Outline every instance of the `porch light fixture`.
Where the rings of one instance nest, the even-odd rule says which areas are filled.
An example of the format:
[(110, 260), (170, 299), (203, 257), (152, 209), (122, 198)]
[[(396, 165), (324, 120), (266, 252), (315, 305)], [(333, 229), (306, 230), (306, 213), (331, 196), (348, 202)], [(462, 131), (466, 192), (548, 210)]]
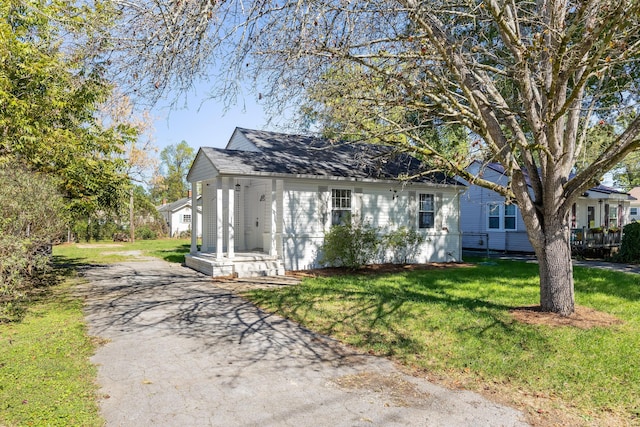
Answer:
[(235, 190), (236, 192), (240, 192), (241, 186), (238, 182), (235, 186)]

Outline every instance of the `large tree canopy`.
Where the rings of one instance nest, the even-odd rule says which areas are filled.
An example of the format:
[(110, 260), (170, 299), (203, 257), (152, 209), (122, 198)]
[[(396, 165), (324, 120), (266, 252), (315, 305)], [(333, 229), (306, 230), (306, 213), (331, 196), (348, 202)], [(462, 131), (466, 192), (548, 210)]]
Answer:
[[(113, 57), (136, 69), (131, 81), (140, 84), (140, 93), (158, 91), (168, 86), (188, 87), (190, 80), (216, 61), (225, 61), (224, 73), (215, 80), (220, 95), (229, 94), (243, 73), (252, 76), (270, 102), (300, 101), (309, 87), (319, 83), (328, 88), (329, 98), (313, 100), (345, 121), (344, 129), (364, 140), (393, 144), (400, 149), (431, 160), (432, 165), (498, 192), (519, 205), (540, 265), (542, 309), (568, 315), (575, 309), (567, 217), (571, 205), (593, 182), (639, 146), (640, 116), (633, 116), (639, 95), (640, 3), (634, 0), (542, 1), (520, 2), (501, 0), (379, 1), (229, 1), (179, 2), (152, 0), (116, 1), (125, 18), (118, 46), (138, 53)], [(503, 164), (511, 180), (504, 187), (467, 174), (464, 168), (468, 160), (433, 142), (433, 128), (463, 126), (489, 156)], [(635, 118), (605, 141), (590, 162), (572, 174), (595, 120), (612, 122), (622, 113)], [(328, 76), (350, 76), (351, 84), (335, 84)]]
[(50, 2), (38, 0), (2, 0), (0, 7), (0, 161), (7, 163), (22, 163), (31, 169), (54, 176), (72, 211), (85, 213), (101, 208), (116, 206), (126, 181), (122, 171), (122, 162), (117, 158), (125, 137), (131, 130), (126, 126), (102, 127), (97, 120), (98, 106), (108, 98), (111, 88), (104, 75), (104, 65), (97, 56), (99, 50), (94, 48), (99, 35), (98, 29), (108, 25), (111, 16), (104, 4), (95, 1), (91, 7), (64, 2)]

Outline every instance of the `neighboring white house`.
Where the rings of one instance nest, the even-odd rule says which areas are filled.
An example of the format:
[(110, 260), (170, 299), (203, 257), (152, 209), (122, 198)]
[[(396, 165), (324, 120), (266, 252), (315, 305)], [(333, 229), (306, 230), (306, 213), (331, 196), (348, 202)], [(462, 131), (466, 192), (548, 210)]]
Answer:
[[(392, 156), (388, 147), (359, 144), (333, 144), (318, 138), (236, 128), (225, 149), (203, 147), (199, 150), (187, 177), (194, 191), (201, 185), (203, 224), (201, 248), (192, 238), (191, 254), (185, 258), (188, 266), (211, 275), (264, 275), (283, 274), (284, 270), (299, 270), (317, 267), (325, 232), (348, 217), (355, 221), (365, 221), (376, 227), (391, 229), (403, 226), (417, 229), (427, 238), (411, 261), (420, 263), (429, 261), (442, 262), (461, 260), (459, 221), (459, 195), (463, 188), (460, 183), (441, 174), (428, 174), (403, 183), (394, 178), (400, 175), (412, 176), (424, 170), (422, 163), (405, 154)], [(250, 263), (263, 265), (250, 271)]]
[(630, 206), (629, 221), (640, 221), (640, 187), (636, 187), (631, 189), (629, 193), (634, 199), (630, 201)]
[[(169, 235), (172, 237), (179, 237), (182, 233), (191, 231), (193, 214), (192, 209), (192, 200), (189, 196), (170, 203), (157, 207), (158, 211), (167, 223), (169, 231)], [(202, 223), (202, 216), (201, 201), (198, 199), (198, 208), (197, 219), (198, 223), (197, 228), (198, 232), (197, 237), (201, 237)]]
[[(466, 192), (462, 195), (460, 204), (461, 214), (462, 246), (466, 249), (487, 249), (499, 251), (533, 252), (519, 209), (516, 204), (505, 204), (505, 198), (494, 191), (475, 185), (468, 185)], [(619, 229), (630, 221), (630, 203), (633, 198), (627, 193), (599, 184), (585, 192), (572, 207), (569, 225), (573, 230), (598, 228)], [(509, 179), (501, 165), (496, 163), (483, 163), (475, 161), (467, 168), (472, 174), (505, 186)]]

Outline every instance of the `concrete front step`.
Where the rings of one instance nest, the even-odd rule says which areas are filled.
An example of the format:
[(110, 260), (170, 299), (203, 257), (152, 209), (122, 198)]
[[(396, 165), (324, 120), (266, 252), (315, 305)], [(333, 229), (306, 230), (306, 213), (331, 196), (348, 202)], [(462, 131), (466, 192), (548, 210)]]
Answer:
[(236, 272), (236, 277), (239, 278), (261, 277), (266, 276), (276, 276), (285, 274), (283, 267), (282, 269), (272, 269), (266, 270), (266, 269), (250, 271), (246, 271)]
[(284, 275), (284, 268), (280, 260), (272, 260), (270, 261), (246, 261), (234, 262), (233, 267), (235, 275), (239, 278), (265, 276), (280, 275)]
[(235, 258), (231, 259), (226, 258), (218, 259), (212, 256), (205, 254), (185, 255), (185, 264), (189, 267), (213, 277), (232, 276), (240, 278), (285, 275), (285, 270), (281, 260), (272, 258), (267, 255), (245, 254), (238, 254)]

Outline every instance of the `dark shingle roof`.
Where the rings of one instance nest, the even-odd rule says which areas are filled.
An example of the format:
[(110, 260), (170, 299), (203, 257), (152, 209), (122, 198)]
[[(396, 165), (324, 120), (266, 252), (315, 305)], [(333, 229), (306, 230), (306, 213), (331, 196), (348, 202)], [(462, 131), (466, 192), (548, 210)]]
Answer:
[(589, 189), (589, 191), (600, 192), (600, 193), (609, 194), (616, 194), (627, 195), (631, 198), (632, 196), (628, 193), (626, 191), (620, 190), (607, 186), (600, 184), (596, 186)]
[[(598, 192), (605, 194), (616, 194), (627, 195), (630, 200), (634, 200), (633, 196), (632, 196), (627, 192), (620, 190), (607, 186), (600, 184), (596, 186), (588, 189), (588, 191)], [(498, 163), (492, 162), (485, 165), (486, 167), (495, 171), (501, 174), (505, 174), (505, 170), (502, 165)], [(531, 185), (529, 181), (529, 177), (525, 170), (525, 178), (529, 186)], [(575, 174), (571, 174), (569, 178), (571, 179)]]
[[(260, 151), (245, 151), (205, 147), (201, 149), (221, 174), (241, 174), (258, 175), (281, 174), (299, 176), (335, 177), (380, 180), (395, 179), (399, 176), (412, 176), (425, 171), (425, 167), (416, 159), (404, 153), (395, 153), (392, 147), (378, 145), (357, 143), (332, 143), (325, 139), (307, 136), (286, 134), (237, 128), (236, 131), (242, 133)], [(431, 173), (414, 180), (420, 182), (460, 185), (457, 181), (440, 173)]]
[[(187, 197), (176, 200), (173, 202), (156, 207), (159, 212), (172, 212), (186, 205), (191, 203), (191, 198)], [(200, 199), (201, 197), (199, 194), (198, 199), (198, 207), (200, 207), (201, 203)]]

